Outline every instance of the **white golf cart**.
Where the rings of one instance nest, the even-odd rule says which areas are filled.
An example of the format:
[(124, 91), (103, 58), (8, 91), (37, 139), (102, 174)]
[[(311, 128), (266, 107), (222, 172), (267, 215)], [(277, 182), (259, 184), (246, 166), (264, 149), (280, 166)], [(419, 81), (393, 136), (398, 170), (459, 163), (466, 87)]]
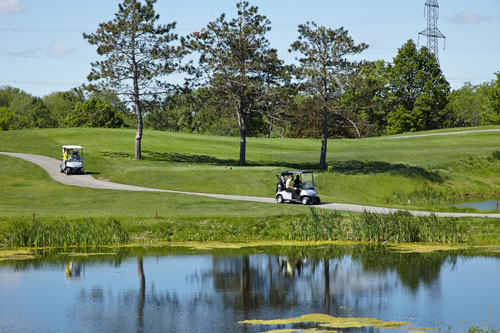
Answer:
[(83, 161), (83, 149), (81, 146), (73, 145), (65, 145), (61, 147), (63, 156), (60, 165), (60, 172), (67, 175), (72, 174), (84, 174)]
[[(293, 170), (289, 171), (283, 171), (279, 174), (276, 175), (278, 179), (275, 198), (278, 203), (290, 202), (295, 203), (301, 203), (305, 205), (316, 204), (320, 204), (320, 198), (317, 194), (314, 183), (313, 172), (309, 171)], [(289, 187), (286, 186), (288, 179)]]

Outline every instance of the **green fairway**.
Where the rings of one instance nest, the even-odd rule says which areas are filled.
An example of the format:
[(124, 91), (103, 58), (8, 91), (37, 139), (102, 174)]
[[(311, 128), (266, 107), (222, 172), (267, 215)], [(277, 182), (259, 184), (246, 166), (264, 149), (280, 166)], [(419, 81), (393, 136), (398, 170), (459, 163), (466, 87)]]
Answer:
[[(239, 143), (237, 138), (150, 131), (145, 132), (143, 142), (143, 160), (133, 159), (134, 130), (88, 129), (45, 129), (0, 132), (0, 151), (31, 153), (60, 158), (62, 144), (78, 144), (84, 147), (85, 169), (96, 177), (110, 180), (114, 182), (173, 190), (274, 197), (276, 173), (284, 169), (311, 169), (316, 171), (316, 182), (323, 202), (339, 202), (424, 210), (460, 211), (449, 206), (455, 199), (468, 195), (498, 195), (500, 184), (500, 161), (492, 156), (499, 149), (500, 132), (488, 132), (394, 139), (374, 138), (351, 140), (330, 140), (328, 157), (329, 171), (316, 170), (319, 158), (320, 140), (248, 138), (247, 159), (249, 166), (237, 166)], [(94, 218), (103, 220), (111, 217), (119, 219), (130, 230), (140, 232), (142, 226), (154, 226), (161, 222), (190, 221), (196, 222), (213, 221), (224, 223), (239, 221), (244, 224), (284, 221), (307, 212), (306, 208), (299, 205), (280, 205), (222, 200), (179, 194), (101, 190), (65, 186), (54, 181), (38, 166), (16, 158), (0, 155), (0, 220), (31, 219), (34, 213), (37, 218), (52, 220), (63, 218)], [(0, 233), (5, 233), (7, 227), (4, 222), (0, 227)]]
[[(316, 169), (319, 161), (320, 140), (306, 139), (279, 139), (249, 138), (247, 146), (247, 159), (249, 166), (241, 167), (237, 166), (239, 143), (237, 138), (150, 131), (145, 132), (143, 143), (143, 160), (133, 159), (134, 139), (134, 130), (86, 129), (47, 129), (0, 132), (0, 151), (33, 153), (59, 158), (62, 144), (78, 144), (84, 146), (86, 170), (98, 178), (108, 179), (115, 182), (159, 188), (186, 191), (273, 197), (275, 188), (275, 174), (284, 169)], [(380, 138), (329, 140), (328, 160), (331, 172), (318, 172), (316, 179), (322, 201), (379, 205), (389, 205), (394, 207), (443, 210), (448, 210), (449, 203), (456, 199), (466, 196), (498, 195), (500, 183), (500, 162), (492, 157), (493, 152), (499, 150), (500, 132), (482, 132), (476, 133), (394, 139)]]

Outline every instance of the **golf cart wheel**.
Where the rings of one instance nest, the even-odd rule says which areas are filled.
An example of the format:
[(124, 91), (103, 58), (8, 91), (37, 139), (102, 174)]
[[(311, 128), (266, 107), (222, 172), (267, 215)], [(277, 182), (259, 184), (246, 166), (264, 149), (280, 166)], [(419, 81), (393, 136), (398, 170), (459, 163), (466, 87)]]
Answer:
[(308, 197), (303, 197), (301, 200), (303, 205), (309, 205), (310, 203), (310, 198)]
[(84, 175), (85, 173), (84, 169), (82, 167), (80, 170), (80, 174)]
[(318, 205), (321, 203), (320, 198), (319, 197), (315, 197), (313, 201), (313, 204)]
[(65, 174), (68, 175), (70, 174), (70, 168), (66, 168), (65, 170)]
[(280, 203), (284, 203), (284, 200), (282, 195), (278, 195), (276, 198), (277, 203), (282, 204)]

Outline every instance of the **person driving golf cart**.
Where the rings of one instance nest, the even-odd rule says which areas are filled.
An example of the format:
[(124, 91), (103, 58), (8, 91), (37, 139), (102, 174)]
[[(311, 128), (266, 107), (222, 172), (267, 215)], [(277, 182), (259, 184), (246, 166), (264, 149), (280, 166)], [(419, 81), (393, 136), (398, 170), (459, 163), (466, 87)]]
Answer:
[(81, 161), (81, 157), (78, 152), (78, 149), (74, 149), (72, 152), (71, 156), (70, 161)]
[(65, 145), (62, 147), (63, 155), (63, 159), (60, 165), (60, 171), (66, 173), (67, 175), (72, 174), (84, 174), (83, 163), (83, 149), (81, 146)]
[(278, 180), (276, 188), (276, 194), (275, 198), (278, 203), (288, 202), (301, 203), (305, 205), (314, 204), (320, 204), (320, 199), (315, 189), (314, 183), (313, 172), (301, 170), (290, 170), (288, 171), (282, 171), (281, 174), (276, 175)]
[[(300, 192), (297, 187), (292, 174), (291, 173), (286, 181), (286, 189), (287, 191), (292, 193), (292, 197), (294, 198), (298, 196)], [(297, 177), (299, 177), (298, 174)], [(300, 180), (299, 181), (300, 183)]]

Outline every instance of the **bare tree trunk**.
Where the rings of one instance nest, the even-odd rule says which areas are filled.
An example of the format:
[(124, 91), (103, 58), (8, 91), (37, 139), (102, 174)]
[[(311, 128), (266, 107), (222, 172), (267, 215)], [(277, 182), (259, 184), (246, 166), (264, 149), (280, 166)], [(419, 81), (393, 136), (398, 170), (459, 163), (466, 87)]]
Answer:
[(239, 165), (242, 166), (246, 165), (246, 135), (245, 131), (240, 129), (240, 148)]
[(326, 105), (323, 105), (322, 112), (322, 140), (321, 149), (320, 164), (320, 168), (322, 169), (326, 169), (326, 156), (327, 150), (328, 128), (328, 114)]
[(239, 165), (243, 166), (246, 165), (246, 139), (247, 135), (248, 123), (247, 115), (243, 112), (241, 110), (237, 110), (238, 120), (239, 129), (240, 133), (240, 148)]
[(135, 158), (140, 160), (142, 156), (141, 151), (141, 145), (143, 129), (143, 122), (141, 109), (140, 105), (140, 101), (137, 100), (134, 107), (136, 115), (137, 123), (137, 130), (135, 138)]

